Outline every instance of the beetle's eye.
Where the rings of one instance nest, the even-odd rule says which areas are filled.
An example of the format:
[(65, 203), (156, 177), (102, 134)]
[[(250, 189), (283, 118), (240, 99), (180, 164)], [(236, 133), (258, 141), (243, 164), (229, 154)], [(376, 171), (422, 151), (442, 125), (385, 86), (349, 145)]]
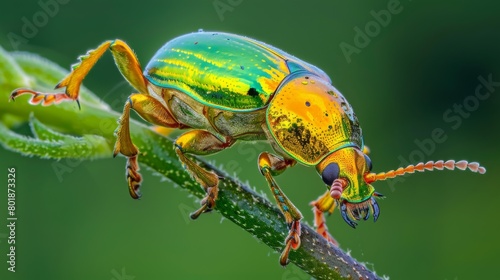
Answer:
[(364, 156), (365, 158), (366, 164), (368, 167), (368, 171), (371, 171), (372, 169), (372, 162), (370, 158), (365, 154)]
[(338, 179), (340, 171), (339, 168), (338, 164), (334, 162), (330, 163), (329, 163), (323, 171), (322, 174), (322, 178), (325, 184), (326, 184), (329, 186), (331, 186), (334, 180), (337, 179)]

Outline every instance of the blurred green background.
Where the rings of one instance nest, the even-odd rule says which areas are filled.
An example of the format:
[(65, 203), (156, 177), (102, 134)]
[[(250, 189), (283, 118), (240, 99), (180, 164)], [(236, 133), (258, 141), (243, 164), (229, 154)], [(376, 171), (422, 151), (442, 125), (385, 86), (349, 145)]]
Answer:
[[(391, 1), (252, 1), (248, 0), (184, 1), (85, 1), (69, 0), (43, 22), (44, 7), (37, 1), (3, 1), (0, 5), (0, 45), (7, 50), (20, 50), (38, 53), (68, 69), (78, 56), (107, 39), (119, 38), (125, 40), (135, 51), (144, 66), (160, 46), (173, 37), (200, 29), (223, 31), (250, 36), (276, 46), (325, 70), (355, 109), (370, 149), (375, 172), (386, 171), (415, 160), (462, 159), (481, 162), (489, 171), (483, 176), (466, 172), (436, 172), (405, 177), (403, 182), (376, 182), (375, 187), (388, 198), (380, 201), (381, 215), (377, 223), (364, 222), (355, 231), (344, 223), (336, 211), (328, 220), (328, 225), (343, 248), (379, 274), (395, 279), (466, 279), (495, 278), (500, 247), (498, 211), (499, 191), (498, 137), (500, 133), (500, 87), (496, 86), (485, 100), (474, 99), (475, 89), (480, 83), (478, 77), (500, 81), (500, 5), (495, 1), (401, 1), (398, 6)], [(19, 156), (0, 147), (0, 170), (6, 187), (7, 167), (17, 167), (17, 273), (6, 272), (6, 190), (0, 192), (0, 279), (112, 279), (116, 280), (171, 279), (310, 279), (292, 264), (285, 269), (279, 266), (277, 254), (216, 213), (191, 221), (186, 214), (197, 207), (187, 192), (159, 179), (144, 168), (143, 200), (135, 201), (129, 198), (124, 177), (124, 157), (89, 162), (61, 161), (72, 170), (58, 177), (50, 161)], [(265, 145), (242, 144), (209, 158), (266, 194), (267, 187), (257, 168), (256, 157)], [(299, 166), (277, 178), (286, 193), (302, 211), (307, 222), (313, 223), (308, 202), (316, 198), (325, 188), (313, 169)], [(118, 110), (132, 89), (123, 83), (110, 55), (106, 55), (86, 79), (85, 85)], [(427, 153), (415, 143), (430, 138), (435, 128), (444, 130), (446, 140)], [(380, 10), (388, 10), (388, 4), (393, 12), (388, 24), (372, 24)], [(23, 26), (35, 20), (40, 24), (35, 33), (23, 35)], [(369, 33), (369, 42), (355, 41), (356, 27)], [(341, 48), (341, 42), (357, 48), (347, 59)], [(463, 116), (453, 111), (455, 104), (466, 105)], [(25, 39), (12, 45), (12, 33)]]

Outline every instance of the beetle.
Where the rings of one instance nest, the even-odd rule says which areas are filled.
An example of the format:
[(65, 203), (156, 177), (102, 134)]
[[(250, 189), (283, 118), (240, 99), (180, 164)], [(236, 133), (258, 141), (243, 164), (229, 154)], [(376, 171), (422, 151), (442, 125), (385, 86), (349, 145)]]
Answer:
[(316, 231), (332, 243), (337, 244), (326, 228), (323, 212), (332, 212), (338, 207), (345, 222), (355, 228), (359, 219), (367, 220), (371, 214), (376, 222), (380, 212), (376, 198), (383, 196), (376, 192), (371, 183), (416, 171), (454, 169), (469, 170), (483, 174), (487, 170), (476, 162), (458, 161), (431, 161), (376, 174), (371, 172), (372, 166), (359, 122), (350, 104), (334, 86), (326, 73), (318, 68), (266, 43), (235, 34), (199, 31), (175, 38), (159, 49), (143, 71), (132, 49), (119, 39), (106, 41), (80, 58), (80, 62), (72, 66), (72, 70), (55, 88), (66, 88), (63, 93), (42, 93), (27, 89), (17, 89), (9, 96), (13, 100), (22, 94), (31, 94), (30, 103), (48, 105), (68, 101), (78, 101), (80, 85), (97, 60), (109, 49), (121, 74), (138, 92), (130, 95), (124, 106), (117, 130), (114, 156), (120, 153), (127, 158), (126, 177), (130, 194), (135, 199), (140, 197), (141, 178), (138, 162), (139, 151), (130, 137), (129, 128), (130, 109), (134, 110), (145, 120), (155, 125), (189, 130), (175, 140), (174, 147), (178, 157), (187, 171), (207, 192), (200, 208), (190, 215), (194, 219), (215, 208), (218, 192), (219, 176), (204, 169), (186, 155), (209, 155), (230, 147), (238, 140), (246, 141), (265, 140), (272, 146), (274, 153), (262, 152), (258, 158), (258, 167), (268, 184), (289, 228), (280, 262), (285, 267), (290, 250), (300, 247), (300, 223), (302, 216), (273, 178), (298, 163), (315, 168), (327, 188), (326, 192), (312, 203)]

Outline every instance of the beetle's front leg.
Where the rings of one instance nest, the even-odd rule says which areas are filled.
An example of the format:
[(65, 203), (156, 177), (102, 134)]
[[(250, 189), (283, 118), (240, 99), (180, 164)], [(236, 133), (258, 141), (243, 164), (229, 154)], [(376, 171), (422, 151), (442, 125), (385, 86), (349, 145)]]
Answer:
[(215, 206), (215, 202), (218, 195), (218, 186), (219, 178), (214, 172), (210, 172), (206, 170), (187, 157), (186, 154), (201, 155), (206, 155), (215, 153), (231, 146), (236, 141), (228, 136), (224, 141), (222, 141), (210, 132), (203, 130), (191, 130), (179, 136), (175, 143), (175, 150), (180, 160), (193, 178), (203, 187), (206, 192), (205, 198), (201, 202), (201, 207), (196, 211), (191, 214), (191, 218), (194, 219), (198, 218), (200, 214), (211, 211)]
[(296, 160), (287, 159), (283, 159), (267, 152), (263, 152), (259, 156), (258, 162), (261, 173), (265, 177), (279, 207), (284, 216), (289, 229), (289, 233), (285, 240), (285, 247), (280, 257), (280, 264), (285, 267), (288, 263), (288, 257), (291, 247), (295, 250), (300, 246), (300, 229), (301, 231), (300, 220), (302, 219), (302, 215), (300, 212), (286, 196), (282, 191), (276, 182), (273, 177), (279, 175), (287, 168), (296, 164)]
[(143, 94), (132, 94), (129, 98), (124, 107), (123, 113), (119, 120), (119, 125), (116, 131), (116, 136), (117, 138), (114, 149), (114, 156), (120, 153), (127, 157), (126, 174), (130, 194), (132, 198), (136, 199), (140, 197), (140, 193), (139, 189), (142, 178), (139, 172), (138, 159), (138, 150), (131, 140), (129, 124), (130, 116), (130, 109), (134, 109), (142, 118), (154, 124), (166, 127), (179, 127), (183, 126), (176, 121), (168, 110), (158, 101), (149, 95)]

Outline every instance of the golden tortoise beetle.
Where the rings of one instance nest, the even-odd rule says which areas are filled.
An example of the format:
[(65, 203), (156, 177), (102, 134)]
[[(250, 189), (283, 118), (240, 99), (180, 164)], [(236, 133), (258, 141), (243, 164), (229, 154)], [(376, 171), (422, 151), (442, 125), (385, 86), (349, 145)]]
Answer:
[(301, 213), (284, 194), (273, 178), (298, 162), (308, 166), (314, 166), (329, 190), (312, 203), (318, 233), (336, 245), (325, 224), (323, 213), (332, 211), (339, 206), (343, 219), (354, 228), (359, 219), (367, 220), (371, 213), (376, 221), (379, 215), (379, 207), (375, 199), (381, 195), (374, 191), (371, 183), (416, 171), (451, 169), (468, 169), (474, 172), (485, 173), (485, 168), (474, 162), (460, 161), (431, 161), (379, 174), (371, 173), (371, 164), (358, 121), (350, 105), (340, 92), (332, 85), (329, 77), (320, 69), (270, 45), (239, 35), (201, 31), (178, 37), (166, 43), (154, 56), (143, 71), (134, 53), (126, 43), (120, 40), (107, 41), (80, 58), (80, 62), (72, 66), (72, 70), (55, 88), (66, 88), (65, 93), (42, 93), (26, 89), (15, 90), (11, 95), (12, 100), (23, 94), (33, 94), (30, 103), (48, 105), (78, 99), (80, 84), (97, 61), (109, 48), (119, 70), (127, 81), (137, 90), (125, 104), (123, 114), (119, 121), (114, 155), (120, 153), (127, 157), (127, 180), (132, 198), (140, 198), (139, 187), (142, 179), (138, 171), (138, 150), (129, 135), (129, 113), (132, 108), (145, 120), (155, 125), (189, 130), (175, 140), (175, 151), (186, 169), (206, 191), (206, 197), (201, 201), (202, 207), (191, 215), (194, 220), (201, 214), (214, 208), (217, 200), (219, 178), (213, 173), (203, 169), (185, 155), (205, 155), (215, 153), (231, 146), (238, 140), (265, 140), (271, 144), (276, 154), (264, 152), (259, 155), (258, 165), (262, 174), (267, 181), (289, 228), (289, 233), (285, 240), (285, 247), (280, 257), (280, 264), (287, 265), (290, 248), (297, 249), (300, 245), (300, 227)]

